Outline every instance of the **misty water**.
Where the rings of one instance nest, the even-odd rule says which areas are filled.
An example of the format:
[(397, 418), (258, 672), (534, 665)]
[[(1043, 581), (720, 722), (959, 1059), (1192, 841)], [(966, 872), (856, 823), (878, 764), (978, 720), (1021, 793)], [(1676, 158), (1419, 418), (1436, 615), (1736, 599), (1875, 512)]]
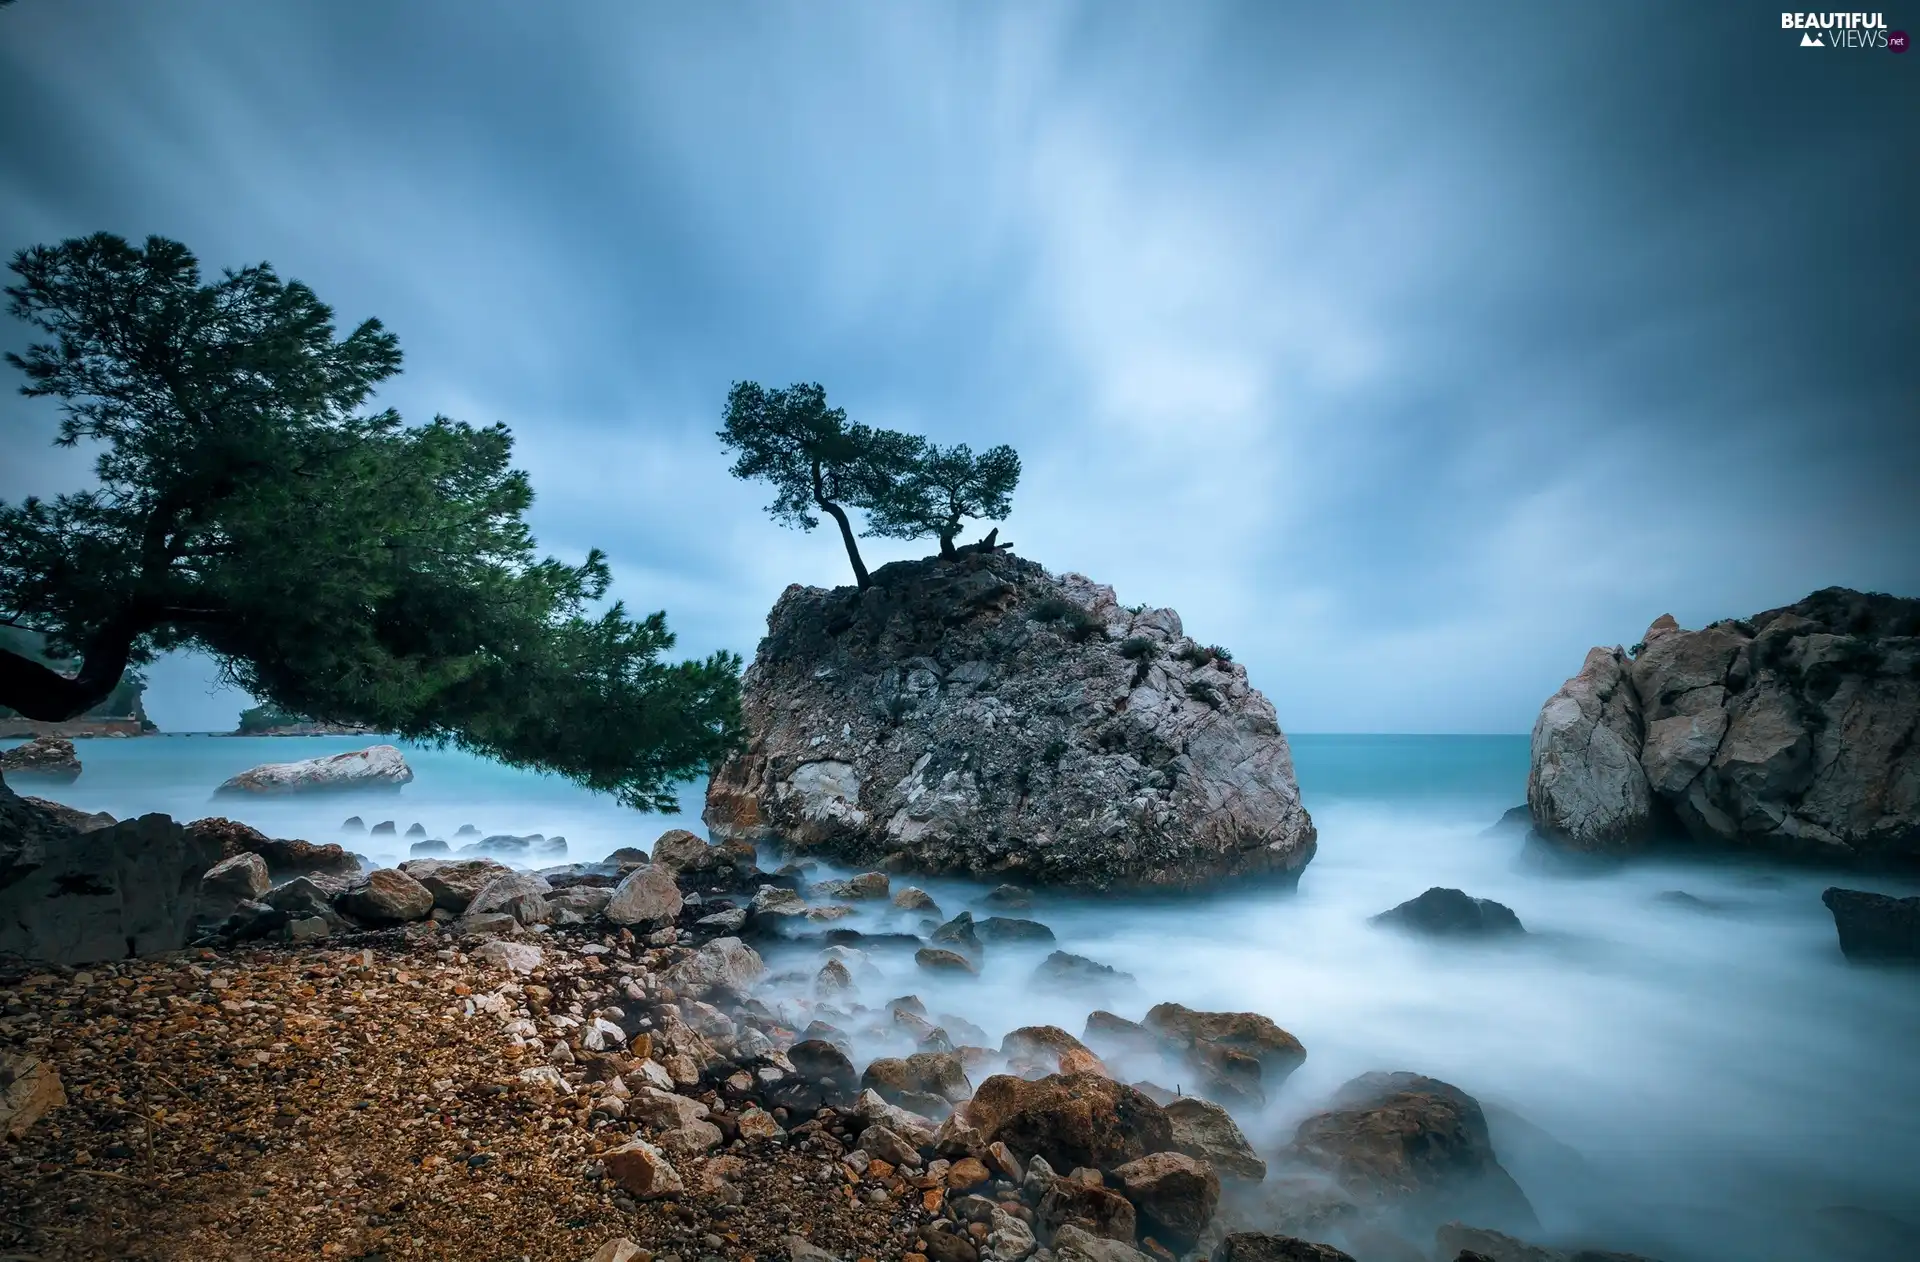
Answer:
[[(1652, 861), (1600, 874), (1572, 875), (1525, 859), (1520, 838), (1488, 826), (1524, 796), (1525, 737), (1294, 737), (1301, 791), (1320, 831), (1319, 851), (1294, 893), (1254, 888), (1172, 900), (1038, 895), (1028, 916), (1053, 928), (1057, 944), (990, 947), (979, 980), (931, 982), (905, 949), (876, 949), (854, 969), (865, 1005), (910, 993), (982, 1029), (993, 1046), (1009, 1028), (1047, 1022), (1079, 1035), (1093, 1006), (1138, 1019), (1155, 1002), (1264, 1013), (1301, 1039), (1310, 1055), (1262, 1114), (1238, 1119), (1269, 1158), (1339, 1083), (1368, 1070), (1412, 1070), (1453, 1082), (1493, 1107), (1500, 1155), (1539, 1211), (1538, 1238), (1640, 1251), (1666, 1260), (1849, 1257), (1844, 1244), (1891, 1238), (1874, 1256), (1900, 1256), (1901, 1219), (1920, 1219), (1920, 973), (1848, 966), (1818, 893), (1836, 874), (1710, 859)], [(209, 799), (212, 786), (245, 767), (359, 747), (365, 739), (164, 737), (80, 742), (85, 775), (48, 795), (121, 816), (157, 810), (185, 819), (224, 813), (276, 835), (347, 841), (338, 825), (351, 812), (448, 838), (469, 822), (484, 832), (564, 834), (571, 860), (598, 859), (617, 846), (646, 845), (667, 826), (699, 827), (695, 790), (683, 818), (641, 817), (556, 779), (508, 770), (449, 751), (408, 749), (418, 779), (400, 793), (367, 798)], [(1367, 918), (1438, 884), (1511, 905), (1530, 931), (1526, 939), (1495, 946), (1424, 942), (1370, 926)], [(1056, 946), (1120, 968), (1137, 982), (1101, 995), (1038, 993), (1027, 984), (1038, 960)], [(980, 906), (985, 885), (921, 880), (947, 914)], [(917, 931), (923, 918), (869, 906), (841, 925)], [(820, 962), (816, 948), (768, 949), (772, 970), (810, 973)], [(405, 838), (357, 838), (350, 843), (384, 863), (404, 858)], [(1912, 894), (1895, 880), (1848, 875), (1846, 884)], [(863, 1056), (910, 1050), (869, 1040)], [(1169, 1088), (1166, 1066), (1142, 1069)]]

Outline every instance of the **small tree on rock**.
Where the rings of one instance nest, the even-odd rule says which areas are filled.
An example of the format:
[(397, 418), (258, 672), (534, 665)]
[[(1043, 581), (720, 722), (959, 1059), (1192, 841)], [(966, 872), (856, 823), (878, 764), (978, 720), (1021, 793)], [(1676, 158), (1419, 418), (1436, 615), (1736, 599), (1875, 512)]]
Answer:
[(870, 509), (890, 495), (895, 484), (911, 474), (922, 443), (912, 436), (850, 422), (843, 408), (828, 408), (823, 386), (801, 382), (782, 389), (769, 389), (753, 382), (738, 382), (729, 390), (720, 441), (737, 456), (730, 472), (738, 478), (765, 480), (774, 486), (777, 498), (766, 509), (780, 523), (809, 532), (820, 524), (815, 509), (835, 519), (859, 588), (871, 586), (847, 510), (851, 508)]
[(941, 556), (951, 559), (957, 555), (954, 542), (965, 519), (999, 520), (1010, 512), (1010, 498), (1021, 472), (1019, 457), (1010, 446), (1000, 445), (975, 456), (966, 443), (945, 447), (923, 442), (907, 475), (882, 489), (869, 514), (869, 534), (901, 540), (937, 536)]

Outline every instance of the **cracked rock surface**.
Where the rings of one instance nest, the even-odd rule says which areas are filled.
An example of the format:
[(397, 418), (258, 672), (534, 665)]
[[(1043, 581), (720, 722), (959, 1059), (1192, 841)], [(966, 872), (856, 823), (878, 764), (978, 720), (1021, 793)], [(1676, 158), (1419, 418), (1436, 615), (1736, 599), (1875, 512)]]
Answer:
[(789, 587), (779, 600), (744, 686), (750, 746), (712, 778), (704, 818), (716, 836), (820, 854), (845, 864), (1082, 887), (1188, 888), (1251, 875), (1293, 880), (1315, 852), (1315, 829), (1299, 799), (1290, 752), (1271, 703), (1248, 683), (1245, 668), (1188, 637), (1174, 610), (1121, 607), (1110, 588), (1002, 552), (890, 564), (874, 572), (871, 589)]

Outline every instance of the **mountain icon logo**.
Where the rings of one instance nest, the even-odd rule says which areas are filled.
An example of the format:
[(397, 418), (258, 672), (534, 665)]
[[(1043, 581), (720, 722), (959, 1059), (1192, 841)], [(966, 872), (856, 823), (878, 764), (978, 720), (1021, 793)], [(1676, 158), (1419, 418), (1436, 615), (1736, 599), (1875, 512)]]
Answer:
[(1821, 37), (1810, 32), (1804, 33), (1800, 42), (1800, 47), (1825, 47), (1824, 43)]

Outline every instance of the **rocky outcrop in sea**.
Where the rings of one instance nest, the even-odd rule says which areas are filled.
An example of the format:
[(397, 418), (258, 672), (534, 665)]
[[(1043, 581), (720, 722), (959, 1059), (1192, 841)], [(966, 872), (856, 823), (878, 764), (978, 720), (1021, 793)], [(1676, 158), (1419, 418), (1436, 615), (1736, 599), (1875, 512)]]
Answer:
[(882, 566), (868, 590), (789, 587), (776, 604), (743, 691), (750, 745), (713, 776), (703, 817), (716, 836), (831, 857), (848, 864), (1084, 887), (1196, 887), (1238, 876), (1294, 880), (1315, 852), (1315, 828), (1299, 800), (1290, 752), (1272, 706), (1225, 651), (1193, 640), (1173, 610), (1121, 607), (1111, 588), (1000, 552)]
[(63, 737), (38, 736), (23, 744), (0, 752), (0, 772), (13, 777), (66, 783), (77, 779), (83, 769), (72, 740)]
[(1790, 606), (1688, 632), (1667, 615), (1655, 621), (1635, 650), (1594, 648), (1579, 673), (1547, 701), (1533, 729), (1528, 804), (1535, 833), (1575, 851), (1618, 856), (1640, 850), (1664, 834), (1680, 834), (1744, 850), (1821, 861), (1911, 864), (1920, 860), (1920, 601), (1830, 587)]
[(413, 780), (413, 774), (398, 747), (384, 744), (328, 756), (294, 762), (260, 765), (230, 778), (215, 789), (217, 794), (276, 795), (347, 790), (396, 790)]

